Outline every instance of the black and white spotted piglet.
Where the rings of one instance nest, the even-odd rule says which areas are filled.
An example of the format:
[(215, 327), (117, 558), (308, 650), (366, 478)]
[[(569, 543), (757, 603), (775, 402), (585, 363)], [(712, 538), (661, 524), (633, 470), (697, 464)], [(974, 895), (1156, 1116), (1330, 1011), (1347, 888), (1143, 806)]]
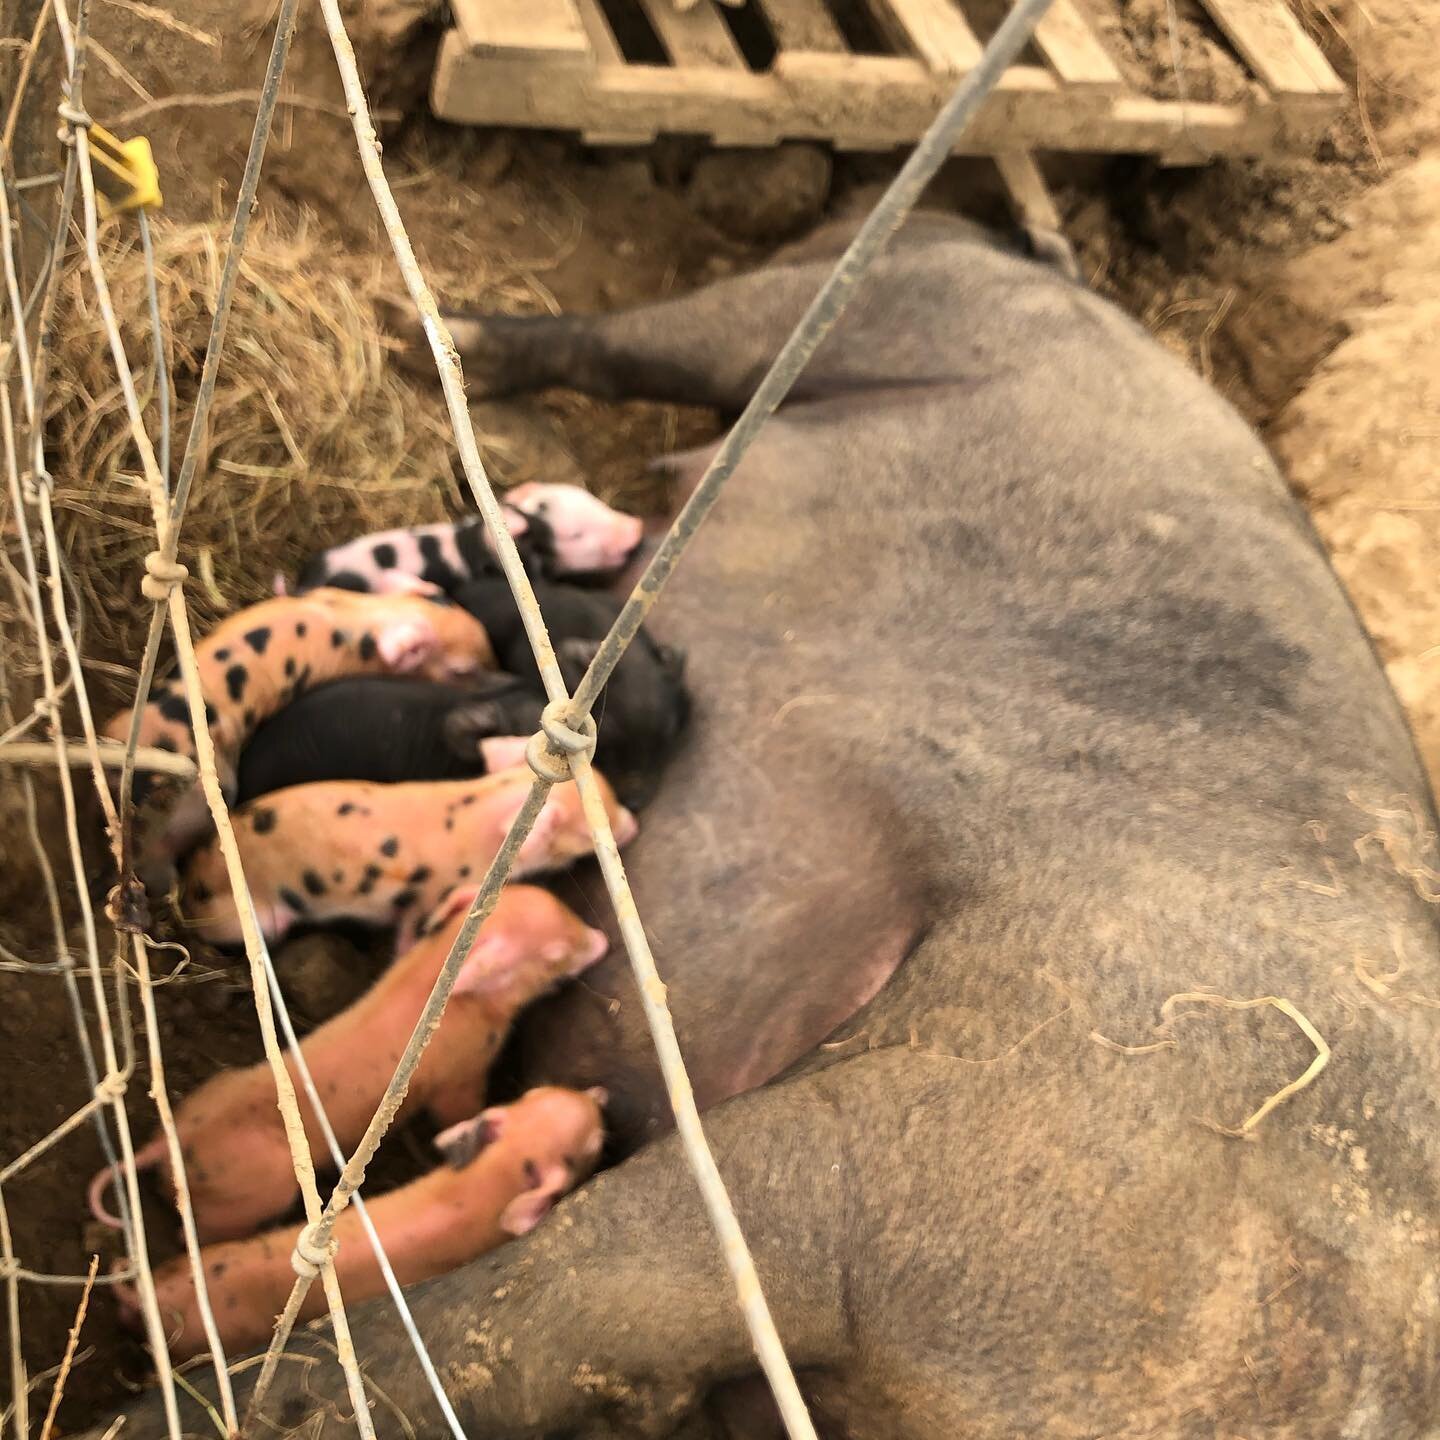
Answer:
[[(434, 594), (448, 591), (469, 580), (501, 573), (483, 520), (475, 515), (461, 520), (373, 533), (319, 553), (304, 565), (295, 585), (296, 594), (321, 586), (364, 591)], [(518, 485), (505, 494), (503, 505), (508, 527), (530, 574), (556, 578), (613, 573), (622, 567), (642, 540), (642, 521), (617, 511), (577, 485), (536, 483)], [(276, 594), (286, 594), (284, 577), (276, 577)]]

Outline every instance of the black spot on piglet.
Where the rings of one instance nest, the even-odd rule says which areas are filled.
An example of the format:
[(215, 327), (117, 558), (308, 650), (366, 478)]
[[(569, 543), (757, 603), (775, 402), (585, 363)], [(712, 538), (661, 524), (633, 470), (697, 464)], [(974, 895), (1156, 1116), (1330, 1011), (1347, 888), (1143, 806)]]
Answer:
[(272, 808), (261, 807), (254, 810), (251, 817), (253, 829), (256, 834), (265, 834), (273, 830), (276, 822), (276, 813)]
[(183, 695), (171, 691), (158, 700), (157, 707), (160, 715), (167, 720), (179, 724), (189, 724), (189, 706)]
[(343, 817), (355, 811), (358, 807), (353, 802), (344, 802), (337, 808), (337, 815)]
[(271, 629), (267, 626), (261, 626), (246, 632), (243, 637), (257, 655), (263, 654), (271, 637)]
[(406, 908), (416, 900), (418, 893), (415, 889), (403, 889), (394, 896), (392, 903), (397, 911)]
[(372, 553), (377, 566), (383, 569), (394, 568), (399, 560), (395, 547), (389, 543), (380, 543), (373, 547)]
[(366, 866), (361, 879), (357, 887), (357, 893), (362, 896), (370, 894), (382, 873), (380, 868), (372, 864)]
[(393, 858), (398, 853), (399, 845), (398, 837), (392, 836), (382, 842), (379, 848), (382, 855)]
[(317, 897), (326, 894), (326, 886), (322, 877), (315, 870), (307, 869), (302, 873), (302, 884), (309, 895)]
[(407, 885), (418, 885), (422, 884), (431, 877), (432, 872), (430, 868), (422, 865), (414, 870), (409, 876), (406, 881)]
[(297, 667), (295, 657), (291, 656), (286, 658), (284, 665), (284, 673), (287, 678), (293, 678), (296, 673)]
[(304, 899), (297, 893), (287, 887), (278, 887), (277, 894), (282, 903), (300, 915), (308, 913), (308, 907)]
[(232, 700), (239, 701), (244, 692), (248, 679), (248, 672), (244, 664), (235, 664), (228, 669), (225, 676), (228, 694)]
[(358, 653), (361, 660), (368, 662), (375, 658), (377, 651), (377, 646), (374, 636), (367, 631), (361, 637), (358, 648)]

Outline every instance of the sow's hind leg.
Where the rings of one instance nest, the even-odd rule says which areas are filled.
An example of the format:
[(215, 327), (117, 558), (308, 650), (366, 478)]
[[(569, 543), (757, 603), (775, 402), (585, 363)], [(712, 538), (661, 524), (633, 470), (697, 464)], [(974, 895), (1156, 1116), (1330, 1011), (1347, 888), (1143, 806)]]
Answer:
[[(632, 398), (712, 406), (732, 414), (744, 405), (819, 289), (855, 226), (849, 224), (824, 231), (760, 270), (712, 284), (688, 296), (604, 316), (447, 315), (472, 396), (502, 396), (560, 386), (612, 400)], [(951, 282), (936, 262), (935, 247), (950, 242), (979, 243), (974, 228), (944, 217), (924, 216), (903, 232), (862, 281), (841, 324), (846, 333), (821, 344), (792, 393), (797, 400), (856, 386), (934, 378), (936, 347), (917, 338), (929, 318), (946, 308)], [(387, 303), (387, 323), (409, 346), (399, 357), (406, 367), (434, 378), (433, 364), (413, 307), (397, 301)]]

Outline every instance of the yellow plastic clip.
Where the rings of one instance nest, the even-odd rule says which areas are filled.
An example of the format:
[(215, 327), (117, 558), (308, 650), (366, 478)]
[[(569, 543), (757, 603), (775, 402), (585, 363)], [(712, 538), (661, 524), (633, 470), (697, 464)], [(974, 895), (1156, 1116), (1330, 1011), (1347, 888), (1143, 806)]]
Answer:
[(100, 213), (106, 218), (113, 214), (136, 209), (159, 209), (163, 204), (157, 170), (149, 140), (141, 135), (123, 142), (98, 124), (92, 122), (89, 135)]

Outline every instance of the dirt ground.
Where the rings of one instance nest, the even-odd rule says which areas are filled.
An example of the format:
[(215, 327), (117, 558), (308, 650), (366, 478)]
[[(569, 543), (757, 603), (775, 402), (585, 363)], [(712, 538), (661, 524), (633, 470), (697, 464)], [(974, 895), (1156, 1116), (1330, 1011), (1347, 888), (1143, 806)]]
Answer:
[[(1366, 8), (1305, 0), (1303, 9), (1358, 95), (1309, 160), (1165, 172), (1135, 161), (1050, 164), (1063, 214), (1088, 278), (1186, 356), (1268, 434), (1310, 505), (1411, 713), (1432, 775), (1440, 773), (1440, 497), (1437, 492), (1440, 203), (1439, 109), (1428, 67), (1440, 29), (1423, 0), (1375, 0)], [(894, 163), (877, 157), (802, 160), (773, 191), (766, 236), (740, 238), (692, 142), (664, 142), (645, 152), (587, 152), (566, 138), (461, 131), (428, 119), (419, 103), (434, 38), (396, 6), (379, 32), (370, 7), (354, 7), (372, 69), (374, 103), (392, 112), (385, 157), (421, 259), (442, 297), (477, 306), (593, 311), (683, 291), (762, 257), (768, 240), (863, 199)], [(157, 149), (169, 221), (206, 220), (229, 213), (269, 40), (260, 14), (240, 14), (224, 0), (96, 0), (88, 105), (115, 130), (147, 132)], [(307, 7), (261, 197), (268, 224), (309, 224), (322, 246), (394, 283), (314, 8)], [(714, 432), (714, 416), (656, 406), (604, 407), (573, 396), (474, 407), (496, 475), (584, 480), (631, 509), (653, 508), (661, 498), (647, 459)], [(7, 1160), (84, 1101), (86, 1089), (58, 980), (0, 971), (0, 1050), (6, 1057), (0, 1157)], [(81, 1130), (4, 1190), (17, 1255), (34, 1270), (81, 1272), (91, 1251), (114, 1258), (115, 1238), (89, 1222), (82, 1193), (101, 1156), (92, 1132)], [(260, 1047), (246, 988), (236, 970), (201, 955), (159, 1001), (170, 1092), (179, 1096), (219, 1066), (254, 1060)], [(1160, 1), (1085, 0), (1135, 74), (1167, 92), (1228, 100), (1243, 79), (1183, 3), (1178, 78)], [(147, 1373), (142, 1348), (117, 1330), (108, 1298), (96, 1296), (60, 1419), (71, 1431), (119, 1402)], [(350, 999), (380, 959), (313, 945), (280, 962), (303, 1019), (314, 1023)], [(38, 959), (45, 954), (46, 921), (22, 834), (6, 825), (0, 899), (4, 942)], [(73, 1316), (74, 1290), (24, 1286), (24, 1347), (32, 1375), (56, 1363)], [(993, 213), (996, 196), (972, 164), (952, 166), (933, 198)], [(388, 1145), (376, 1177), (382, 1184), (415, 1169), (421, 1141), (411, 1133)], [(158, 1259), (175, 1252), (173, 1226), (158, 1205), (148, 1214)], [(260, 597), (265, 578), (259, 563), (223, 599), (236, 606)], [(132, 1085), (129, 1108), (137, 1135), (151, 1133), (144, 1079)], [(96, 679), (113, 681), (125, 655), (96, 656)], [(41, 827), (54, 833), (54, 797), (42, 787)], [(276, 547), (305, 545), (306, 535), (275, 535)], [(768, 183), (752, 166), (745, 184)]]

